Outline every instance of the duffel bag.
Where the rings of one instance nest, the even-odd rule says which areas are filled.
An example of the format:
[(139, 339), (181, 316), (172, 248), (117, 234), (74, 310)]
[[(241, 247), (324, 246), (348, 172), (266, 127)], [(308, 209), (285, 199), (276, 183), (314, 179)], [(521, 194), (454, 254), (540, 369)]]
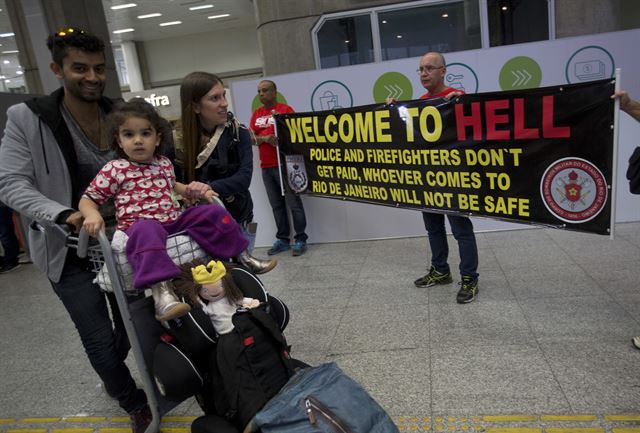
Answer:
[(278, 394), (271, 399), (254, 417), (245, 428), (244, 433), (260, 432), (265, 433), (398, 433), (397, 427), (389, 416), (361, 385), (343, 373), (335, 363), (328, 363), (315, 367), (303, 369), (294, 375)]

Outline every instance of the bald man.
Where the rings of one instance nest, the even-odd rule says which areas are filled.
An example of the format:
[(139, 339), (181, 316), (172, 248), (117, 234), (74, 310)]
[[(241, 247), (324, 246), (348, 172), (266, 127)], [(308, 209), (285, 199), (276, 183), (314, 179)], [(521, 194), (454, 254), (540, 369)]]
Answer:
[[(453, 235), (458, 244), (460, 260), (459, 270), (461, 275), (461, 286), (456, 299), (458, 303), (463, 304), (471, 302), (476, 298), (478, 291), (478, 255), (476, 241), (471, 220), (466, 217), (454, 215), (447, 215)], [(423, 212), (423, 218), (428, 237), (431, 250), (431, 264), (429, 272), (424, 276), (414, 281), (415, 286), (422, 288), (450, 284), (453, 280), (448, 262), (448, 255), (449, 251), (445, 226), (444, 214)], [(447, 99), (465, 93), (460, 90), (444, 85), (444, 79), (446, 72), (446, 63), (443, 55), (438, 52), (428, 52), (421, 57), (418, 70), (421, 84), (427, 91), (420, 99), (443, 98)]]
[(253, 114), (250, 121), (250, 127), (256, 138), (256, 143), (259, 147), (260, 162), (264, 184), (273, 213), (277, 229), (275, 242), (267, 254), (274, 255), (290, 249), (290, 226), (288, 208), (291, 212), (295, 232), (292, 256), (300, 256), (307, 251), (306, 217), (301, 198), (289, 188), (288, 184), (284, 181), (285, 195), (282, 195), (280, 180), (280, 174), (286, 177), (278, 163), (277, 148), (277, 139), (275, 132), (273, 113), (285, 114), (295, 112), (290, 106), (277, 102), (277, 91), (276, 84), (270, 80), (263, 80), (258, 85), (257, 92), (262, 105)]

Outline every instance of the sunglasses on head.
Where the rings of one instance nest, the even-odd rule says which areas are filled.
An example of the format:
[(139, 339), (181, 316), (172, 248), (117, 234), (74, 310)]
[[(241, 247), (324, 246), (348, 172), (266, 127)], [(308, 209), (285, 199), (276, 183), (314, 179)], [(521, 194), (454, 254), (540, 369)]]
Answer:
[(62, 29), (60, 30), (55, 34), (59, 37), (64, 37), (72, 35), (73, 33), (77, 33), (81, 34), (85, 31), (80, 29), (76, 29), (69, 27), (71, 28)]

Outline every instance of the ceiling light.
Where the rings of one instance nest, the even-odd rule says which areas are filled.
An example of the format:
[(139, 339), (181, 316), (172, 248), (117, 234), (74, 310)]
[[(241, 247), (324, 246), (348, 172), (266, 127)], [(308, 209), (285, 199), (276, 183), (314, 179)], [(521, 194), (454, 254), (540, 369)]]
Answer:
[(172, 22), (168, 22), (160, 23), (159, 26), (168, 26), (177, 25), (182, 23), (182, 21), (170, 21)]
[(6, 32), (8, 33), (0, 33), (0, 37), (4, 38), (9, 37), (15, 36), (15, 33), (11, 32)]
[(396, 38), (401, 39), (402, 37), (402, 35), (396, 35)]
[(507, 6), (503, 6), (501, 9), (504, 11), (507, 11), (508, 9), (508, 7)]
[(350, 40), (345, 40), (344, 42), (348, 44), (349, 42), (350, 44)]
[(134, 31), (134, 28), (125, 28), (127, 29), (122, 29), (113, 31), (112, 33), (115, 34), (119, 34), (123, 33), (132, 32)]
[(137, 18), (139, 19), (143, 19), (157, 17), (162, 16), (162, 14), (160, 13), (150, 13), (152, 14), (147, 14), (138, 16)]
[(196, 10), (206, 9), (214, 7), (215, 6), (211, 4), (207, 4), (207, 5), (194, 6), (189, 8), (189, 10), (193, 11)]
[(111, 6), (111, 9), (114, 10), (124, 9), (127, 8), (135, 7), (138, 5), (135, 3), (126, 3), (128, 4), (123, 4), (119, 5)]
[(10, 61), (8, 60), (3, 60), (3, 64), (10, 64)]
[(444, 18), (447, 18), (449, 15), (446, 13), (442, 14), (443, 19)]
[(387, 23), (387, 20), (382, 20), (382, 23), (385, 24)]
[(17, 72), (16, 70), (16, 74), (21, 75), (23, 75), (23, 71), (22, 70), (18, 70)]
[(219, 14), (221, 15), (217, 15), (209, 16), (208, 19), (215, 19), (222, 18), (230, 16), (230, 14)]
[(9, 50), (7, 51), (2, 51), (2, 54), (12, 54), (19, 53), (19, 51), (17, 50)]
[(6, 79), (5, 81), (6, 83), (10, 83), (12, 81), (10, 79)]

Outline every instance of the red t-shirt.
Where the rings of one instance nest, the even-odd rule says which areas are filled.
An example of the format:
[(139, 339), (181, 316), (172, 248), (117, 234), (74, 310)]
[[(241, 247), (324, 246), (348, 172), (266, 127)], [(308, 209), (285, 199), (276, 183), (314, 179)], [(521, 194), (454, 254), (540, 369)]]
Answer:
[(422, 99), (427, 99), (442, 98), (453, 92), (459, 92), (463, 94), (466, 93), (462, 90), (451, 87), (446, 87), (444, 90), (436, 94), (432, 95), (428, 92), (424, 94), (419, 98)]
[[(250, 122), (250, 127), (256, 136), (275, 135), (275, 122), (271, 113), (274, 111), (281, 114), (292, 113), (295, 111), (290, 106), (280, 103), (276, 103), (275, 107), (267, 108), (263, 106), (257, 109), (252, 115)], [(259, 148), (260, 163), (261, 168), (270, 168), (278, 166), (278, 162), (276, 148), (268, 143), (260, 143)]]

